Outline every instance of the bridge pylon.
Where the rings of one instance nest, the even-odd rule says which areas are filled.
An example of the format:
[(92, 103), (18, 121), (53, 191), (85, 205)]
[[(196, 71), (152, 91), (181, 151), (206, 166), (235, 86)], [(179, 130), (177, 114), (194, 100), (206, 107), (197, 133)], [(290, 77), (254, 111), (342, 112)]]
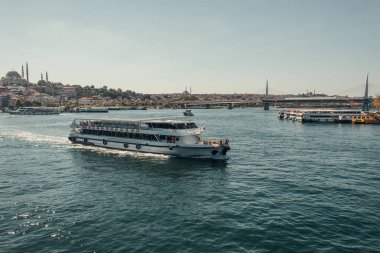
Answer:
[(367, 74), (366, 84), (365, 87), (365, 91), (364, 95), (363, 102), (362, 110), (365, 111), (369, 111), (370, 101), (369, 97), (368, 96), (368, 75), (370, 74)]
[(268, 95), (268, 80), (266, 80), (266, 92), (264, 100), (263, 99), (264, 110), (269, 110), (269, 106)]

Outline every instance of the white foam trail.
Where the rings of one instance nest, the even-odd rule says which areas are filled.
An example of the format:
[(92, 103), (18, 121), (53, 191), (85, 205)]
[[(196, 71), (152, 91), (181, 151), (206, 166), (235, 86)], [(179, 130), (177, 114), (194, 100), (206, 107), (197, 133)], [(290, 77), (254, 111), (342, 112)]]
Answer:
[(126, 157), (130, 156), (137, 157), (149, 157), (159, 159), (167, 159), (172, 157), (173, 156), (166, 155), (147, 153), (136, 152), (121, 150), (104, 148), (100, 147), (92, 146), (86, 146), (79, 144), (73, 144), (72, 143), (71, 148), (77, 149), (86, 150), (103, 154), (107, 154), (114, 155), (121, 157)]
[(28, 142), (33, 143), (44, 143), (61, 144), (65, 145), (70, 144), (69, 140), (65, 137), (57, 136), (52, 136), (33, 133), (14, 129), (5, 129), (7, 130), (2, 130), (0, 134), (2, 139), (14, 139)]

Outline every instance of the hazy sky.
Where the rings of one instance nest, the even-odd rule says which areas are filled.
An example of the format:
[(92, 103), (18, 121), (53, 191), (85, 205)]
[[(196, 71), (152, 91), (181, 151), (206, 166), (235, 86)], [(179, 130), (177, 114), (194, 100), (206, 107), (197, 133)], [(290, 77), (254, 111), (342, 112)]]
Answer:
[(270, 90), (275, 93), (296, 93), (314, 90), (329, 94), (339, 93), (343, 95), (362, 95), (366, 73), (370, 72), (371, 93), (380, 93), (380, 1), (321, 0), (237, 1), (178, 0), (168, 1), (96, 1), (92, 0), (38, 1), (8, 1), (0, 0), (0, 58), (0, 76), (4, 76), (11, 69), (21, 71), (21, 65), (27, 60), (29, 64), (31, 81), (36, 82), (40, 77), (40, 73), (48, 70), (50, 80), (70, 84), (91, 85), (127, 89), (145, 93), (161, 93), (182, 92), (186, 86), (192, 86), (193, 93), (255, 93), (264, 91), (265, 79), (269, 78)]

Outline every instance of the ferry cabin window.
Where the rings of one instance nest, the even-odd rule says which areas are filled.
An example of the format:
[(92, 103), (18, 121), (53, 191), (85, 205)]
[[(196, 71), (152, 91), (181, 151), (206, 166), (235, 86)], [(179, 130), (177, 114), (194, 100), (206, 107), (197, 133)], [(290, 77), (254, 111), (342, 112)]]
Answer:
[(147, 123), (147, 124), (150, 128), (154, 128), (169, 129), (173, 127), (167, 123)]
[(187, 127), (188, 129), (197, 128), (197, 125), (196, 124), (192, 122), (193, 123), (187, 123)]
[(165, 135), (157, 135), (158, 139), (162, 142), (164, 141), (165, 143), (167, 139), (167, 136)]
[(149, 128), (153, 128), (170, 129), (190, 129), (197, 128), (197, 126), (195, 123), (191, 122), (192, 123), (179, 123), (175, 124), (163, 123), (145, 123), (147, 124)]
[(175, 124), (175, 127), (178, 129), (186, 129), (186, 125), (184, 124)]
[[(138, 139), (153, 141), (157, 141), (156, 137), (154, 135), (150, 134), (131, 133), (121, 132), (111, 131), (91, 130), (87, 129), (83, 129), (83, 134), (95, 135), (102, 136), (119, 137), (123, 138)], [(164, 135), (161, 136), (161, 141), (166, 141), (166, 136)]]

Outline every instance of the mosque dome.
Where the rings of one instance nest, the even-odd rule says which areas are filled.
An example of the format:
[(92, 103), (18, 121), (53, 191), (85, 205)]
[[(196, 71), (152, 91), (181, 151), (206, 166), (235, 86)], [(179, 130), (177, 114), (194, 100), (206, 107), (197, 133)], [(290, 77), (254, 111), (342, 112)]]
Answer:
[(21, 79), (21, 75), (16, 71), (10, 71), (6, 74), (6, 78), (13, 80)]

